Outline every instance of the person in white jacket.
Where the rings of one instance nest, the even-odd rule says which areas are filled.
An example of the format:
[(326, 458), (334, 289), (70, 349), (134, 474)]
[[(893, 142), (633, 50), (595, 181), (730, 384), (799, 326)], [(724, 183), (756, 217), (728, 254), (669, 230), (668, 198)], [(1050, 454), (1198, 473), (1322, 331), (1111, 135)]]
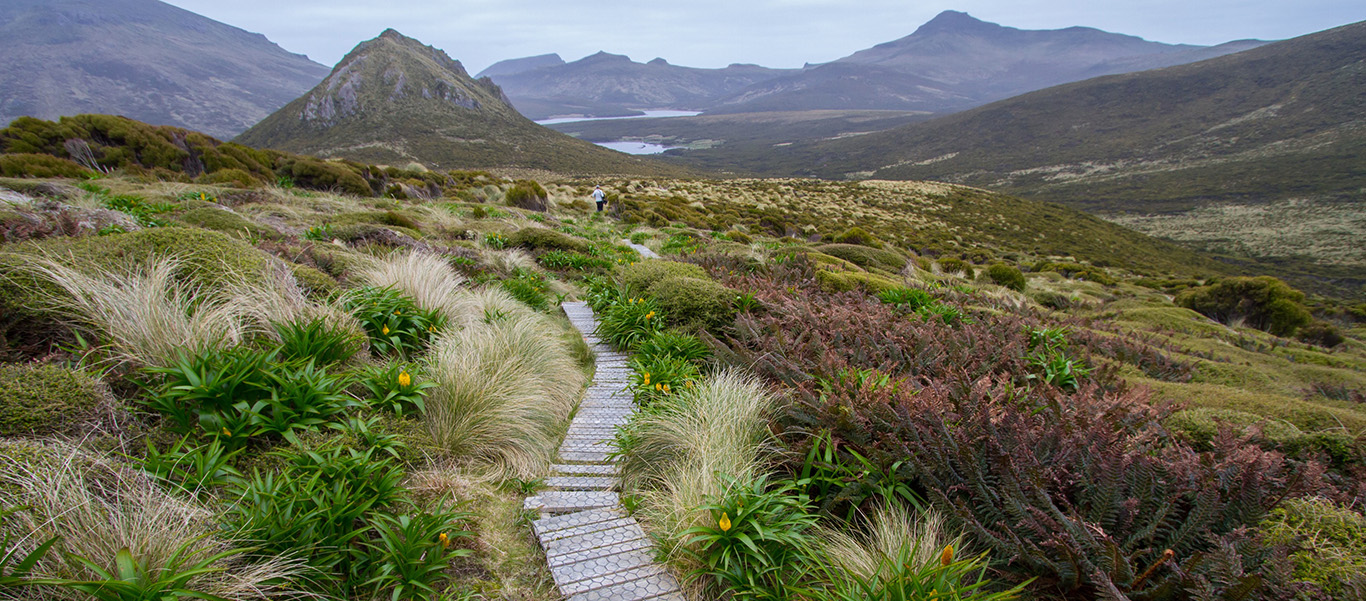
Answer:
[(605, 193), (601, 190), (600, 186), (595, 186), (595, 188), (591, 195), (595, 202), (597, 207), (597, 212), (602, 212), (606, 203)]

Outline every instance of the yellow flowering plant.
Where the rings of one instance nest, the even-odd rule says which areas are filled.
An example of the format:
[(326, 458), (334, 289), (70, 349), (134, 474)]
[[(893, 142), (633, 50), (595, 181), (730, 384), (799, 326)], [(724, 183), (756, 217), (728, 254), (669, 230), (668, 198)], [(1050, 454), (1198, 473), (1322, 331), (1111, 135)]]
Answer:
[(630, 378), (630, 386), (637, 404), (643, 407), (651, 405), (656, 400), (689, 388), (688, 383), (700, 378), (700, 371), (695, 363), (669, 355), (657, 356), (638, 355), (632, 358), (630, 365), (634, 371)]
[(813, 569), (813, 540), (809, 532), (816, 523), (816, 517), (809, 511), (807, 498), (789, 481), (771, 481), (764, 475), (749, 481), (731, 481), (723, 494), (697, 509), (709, 517), (702, 524), (682, 532), (684, 551), (703, 566), (688, 574), (690, 580), (708, 576), (729, 591), (733, 599), (774, 599), (793, 598), (805, 588), (803, 575)]
[(397, 362), (363, 368), (356, 375), (356, 380), (366, 391), (364, 401), (372, 407), (388, 409), (398, 415), (420, 415), (425, 413), (425, 391), (435, 386), (434, 382), (428, 380), (417, 365)]
[(358, 319), (368, 335), (371, 349), (377, 356), (390, 356), (407, 359), (422, 353), (431, 339), (444, 327), (444, 321), (439, 313), (420, 309), (412, 299), (392, 287), (362, 287), (347, 293), (342, 299), (342, 305)]

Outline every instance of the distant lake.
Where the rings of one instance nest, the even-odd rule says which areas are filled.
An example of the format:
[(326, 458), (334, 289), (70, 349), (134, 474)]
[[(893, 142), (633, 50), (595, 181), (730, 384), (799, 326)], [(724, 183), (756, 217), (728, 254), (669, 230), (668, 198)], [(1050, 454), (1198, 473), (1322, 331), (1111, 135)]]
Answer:
[(612, 142), (596, 142), (597, 145), (624, 153), (637, 155), (656, 154), (661, 153), (671, 148), (659, 144), (625, 141), (616, 141)]
[(592, 118), (572, 117), (545, 119), (534, 122), (543, 125), (591, 121), (630, 119), (653, 118), (676, 117), (695, 116), (701, 114), (701, 111), (659, 110), (645, 110), (643, 115), (612, 117), (600, 117)]

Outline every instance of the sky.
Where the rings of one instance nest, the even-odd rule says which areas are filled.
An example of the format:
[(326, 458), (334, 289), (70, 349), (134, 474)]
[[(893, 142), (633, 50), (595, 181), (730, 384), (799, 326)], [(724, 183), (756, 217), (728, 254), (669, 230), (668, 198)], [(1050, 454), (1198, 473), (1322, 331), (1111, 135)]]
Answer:
[(644, 62), (659, 56), (678, 66), (716, 68), (740, 62), (783, 68), (830, 61), (876, 44), (904, 37), (943, 10), (961, 10), (979, 19), (1021, 29), (1055, 29), (1080, 25), (1167, 43), (1210, 45), (1238, 39), (1282, 40), (1366, 19), (1366, 1), (1350, 0), (958, 0), (952, 4), (903, 0), (232, 0), (167, 0), (171, 4), (267, 37), (284, 48), (331, 67), (356, 45), (390, 28), (447, 52), (473, 74), (500, 60), (557, 52), (567, 62), (602, 50)]

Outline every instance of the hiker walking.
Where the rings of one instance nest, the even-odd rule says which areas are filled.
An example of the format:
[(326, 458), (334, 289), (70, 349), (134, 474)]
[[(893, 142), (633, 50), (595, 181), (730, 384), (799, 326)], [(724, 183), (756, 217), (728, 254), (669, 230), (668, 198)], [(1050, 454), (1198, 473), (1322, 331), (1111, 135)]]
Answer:
[(595, 188), (591, 195), (596, 204), (597, 212), (602, 212), (606, 204), (605, 193), (601, 190), (600, 186), (595, 186)]

